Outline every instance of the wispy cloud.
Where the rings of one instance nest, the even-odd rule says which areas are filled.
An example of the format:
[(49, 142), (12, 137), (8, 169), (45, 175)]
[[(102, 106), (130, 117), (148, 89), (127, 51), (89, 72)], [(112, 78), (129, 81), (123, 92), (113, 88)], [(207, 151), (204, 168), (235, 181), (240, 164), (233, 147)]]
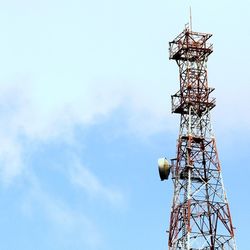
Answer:
[(1, 133), (0, 134), (0, 138), (1, 142), (0, 147), (0, 175), (2, 182), (3, 180), (4, 185), (8, 185), (12, 182), (13, 178), (21, 173), (23, 168), (22, 153), (21, 145), (16, 141), (16, 138), (10, 137), (7, 136)]
[(19, 116), (22, 112), (23, 102), (25, 101), (25, 97), (21, 93), (21, 89), (16, 86), (10, 85), (0, 85), (0, 142), (0, 174), (2, 182), (7, 185), (11, 182), (13, 178), (22, 172), (23, 166), (23, 154), (22, 145), (20, 142), (21, 130), (22, 130), (19, 118)]
[(99, 230), (97, 226), (91, 219), (91, 218), (85, 215), (84, 211), (76, 211), (66, 203), (58, 197), (53, 196), (47, 192), (41, 186), (37, 178), (29, 173), (28, 175), (28, 179), (30, 186), (30, 190), (28, 189), (24, 200), (21, 207), (23, 212), (25, 216), (41, 217), (45, 217), (48, 222), (47, 226), (51, 228), (54, 235), (54, 237), (61, 237), (60, 241), (62, 245), (76, 246), (74, 245), (85, 247), (89, 249), (99, 249), (100, 246), (103, 239)]
[(118, 206), (125, 205), (125, 198), (123, 193), (116, 188), (114, 186), (113, 188), (103, 184), (102, 181), (87, 168), (78, 162), (76, 161), (70, 168), (70, 179), (73, 185), (74, 185), (82, 189), (90, 195), (99, 199), (103, 199), (107, 201), (113, 205)]
[[(127, 113), (127, 119), (124, 127), (124, 131), (136, 134), (151, 134), (165, 129), (164, 117), (165, 111), (162, 101), (158, 102), (152, 94), (151, 88), (144, 88), (143, 92), (132, 84), (116, 81), (109, 83), (109, 79), (95, 82), (88, 80), (84, 83), (77, 81), (71, 84), (63, 81), (62, 76), (54, 80), (62, 85), (51, 84), (51, 79), (47, 82), (33, 82), (27, 77), (18, 76), (9, 82), (0, 84), (0, 138), (1, 142), (0, 153), (1, 167), (2, 177), (8, 182), (18, 174), (22, 173), (23, 161), (25, 157), (24, 153), (31, 142), (37, 143), (42, 142), (65, 141), (72, 142), (74, 135), (74, 131), (77, 126), (90, 126), (100, 121), (110, 115), (120, 107)], [(111, 195), (107, 190), (105, 195), (110, 200), (115, 199), (116, 194)], [(101, 188), (96, 186), (96, 190)]]

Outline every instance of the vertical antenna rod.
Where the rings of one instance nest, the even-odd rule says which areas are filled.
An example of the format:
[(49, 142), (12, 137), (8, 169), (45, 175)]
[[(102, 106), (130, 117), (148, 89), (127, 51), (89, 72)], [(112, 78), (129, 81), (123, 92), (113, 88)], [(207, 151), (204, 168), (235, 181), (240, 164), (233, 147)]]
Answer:
[(192, 31), (192, 9), (190, 5), (190, 31)]

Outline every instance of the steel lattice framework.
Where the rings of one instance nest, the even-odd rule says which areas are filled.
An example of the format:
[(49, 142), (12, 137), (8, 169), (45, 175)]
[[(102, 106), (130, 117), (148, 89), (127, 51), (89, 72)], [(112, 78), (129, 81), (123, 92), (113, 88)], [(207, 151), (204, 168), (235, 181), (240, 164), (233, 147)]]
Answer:
[(222, 250), (236, 249), (234, 237), (234, 229), (232, 223), (229, 206), (223, 184), (220, 162), (219, 161), (215, 138), (211, 127), (210, 112), (215, 106), (215, 99), (210, 97), (211, 92), (215, 89), (208, 87), (207, 72), (207, 63), (208, 57), (213, 51), (213, 46), (207, 42), (212, 34), (200, 33), (191, 31), (187, 26), (183, 32), (174, 39), (169, 45), (170, 59), (175, 60), (179, 68), (180, 85), (180, 89), (176, 94), (172, 95), (172, 112), (181, 115), (179, 136), (177, 144), (177, 157), (171, 160), (170, 170), (174, 186), (174, 192), (173, 203), (171, 213), (169, 233), (169, 250), (175, 250), (179, 249), (186, 250)]

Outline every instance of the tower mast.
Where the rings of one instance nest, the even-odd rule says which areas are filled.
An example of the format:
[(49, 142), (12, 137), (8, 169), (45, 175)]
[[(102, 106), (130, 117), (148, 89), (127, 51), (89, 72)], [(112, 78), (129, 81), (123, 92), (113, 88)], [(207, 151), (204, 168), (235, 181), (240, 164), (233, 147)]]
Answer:
[(213, 45), (208, 42), (212, 35), (205, 33), (193, 32), (191, 26), (186, 28), (174, 40), (169, 43), (169, 58), (176, 61), (179, 69), (180, 85), (180, 89), (176, 94), (172, 95), (172, 113), (180, 114), (180, 127), (177, 145), (177, 157), (171, 160), (171, 165), (164, 157), (158, 161), (161, 180), (167, 179), (171, 171), (174, 188), (174, 194), (170, 219), (169, 238), (168, 244), (170, 250), (236, 250), (234, 235), (234, 231), (229, 206), (224, 187), (218, 153), (216, 146), (216, 141), (211, 126), (210, 111), (216, 106), (215, 99), (209, 96), (213, 92), (214, 88), (209, 87), (207, 76), (207, 61), (209, 56), (213, 51)]

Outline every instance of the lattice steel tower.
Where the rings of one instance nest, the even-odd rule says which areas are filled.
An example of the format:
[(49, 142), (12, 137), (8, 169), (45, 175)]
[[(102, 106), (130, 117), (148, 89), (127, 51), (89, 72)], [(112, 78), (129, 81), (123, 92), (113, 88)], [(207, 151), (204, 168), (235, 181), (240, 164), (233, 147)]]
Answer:
[(169, 237), (168, 245), (170, 250), (223, 250), (236, 249), (234, 237), (234, 229), (232, 223), (229, 206), (223, 184), (220, 162), (219, 161), (215, 138), (211, 127), (210, 112), (215, 106), (215, 99), (210, 97), (211, 92), (215, 89), (208, 87), (207, 72), (207, 63), (208, 57), (213, 51), (213, 46), (207, 42), (212, 35), (210, 34), (194, 32), (187, 26), (183, 32), (176, 37), (169, 45), (170, 59), (175, 60), (179, 68), (180, 85), (180, 89), (176, 94), (172, 95), (172, 113), (181, 114), (179, 136), (177, 144), (177, 154), (176, 158), (171, 160), (171, 164), (164, 158), (159, 159), (158, 163), (161, 180), (168, 179), (170, 171), (174, 185), (174, 194), (170, 220)]

